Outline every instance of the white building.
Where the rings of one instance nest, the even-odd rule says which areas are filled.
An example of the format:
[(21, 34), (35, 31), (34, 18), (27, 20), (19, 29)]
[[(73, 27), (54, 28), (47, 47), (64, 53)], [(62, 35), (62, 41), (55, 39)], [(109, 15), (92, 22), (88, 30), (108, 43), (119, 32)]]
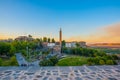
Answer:
[(86, 48), (86, 42), (82, 41), (79, 42), (66, 42), (66, 45), (64, 46), (71, 48), (72, 47), (76, 47), (76, 43), (77, 43), (81, 46), (79, 47)]
[(68, 47), (72, 48), (70, 47), (76, 47), (76, 42), (66, 42), (65, 46)]
[(66, 42), (65, 46), (67, 47), (71, 47), (71, 42)]
[(71, 42), (71, 47), (76, 47), (76, 42)]
[(47, 45), (48, 47), (53, 48), (55, 45), (55, 43), (48, 43)]

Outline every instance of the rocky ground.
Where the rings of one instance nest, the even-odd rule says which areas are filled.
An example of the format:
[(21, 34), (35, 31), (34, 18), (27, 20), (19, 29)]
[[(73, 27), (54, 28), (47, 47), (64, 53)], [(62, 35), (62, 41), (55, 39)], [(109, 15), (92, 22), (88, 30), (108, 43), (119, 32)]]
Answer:
[(81, 66), (65, 67), (31, 67), (33, 66), (29, 67), (0, 67), (0, 80), (120, 80), (120, 65), (117, 65), (113, 66)]

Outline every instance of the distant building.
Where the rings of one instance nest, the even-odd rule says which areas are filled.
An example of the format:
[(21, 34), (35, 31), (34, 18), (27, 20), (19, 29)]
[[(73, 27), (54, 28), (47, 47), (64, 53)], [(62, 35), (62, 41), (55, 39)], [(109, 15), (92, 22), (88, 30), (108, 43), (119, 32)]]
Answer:
[(76, 47), (76, 42), (71, 42), (71, 47)]
[(42, 45), (44, 47), (48, 47), (48, 42), (43, 42)]
[(33, 39), (33, 38), (25, 36), (20, 36), (16, 38), (15, 39), (15, 40), (20, 41), (32, 41)]
[(54, 52), (59, 53), (61, 50), (60, 45), (57, 45), (53, 47)]
[(82, 41), (79, 42), (80, 47), (85, 48), (87, 47), (86, 42)]
[(55, 45), (55, 43), (49, 43), (46, 45), (50, 48), (53, 48)]
[(70, 48), (71, 46), (71, 42), (66, 42), (65, 46)]
[(76, 47), (76, 42), (66, 42), (65, 46), (68, 47), (72, 48), (70, 47)]
[(12, 42), (14, 40), (10, 38), (8, 39), (6, 39), (0, 40), (0, 42)]
[(66, 42), (65, 46), (69, 48), (74, 47), (76, 47), (76, 43), (77, 43), (81, 46), (79, 47), (86, 48), (86, 42), (82, 41), (78, 42)]
[(60, 45), (60, 42), (55, 42), (55, 45)]

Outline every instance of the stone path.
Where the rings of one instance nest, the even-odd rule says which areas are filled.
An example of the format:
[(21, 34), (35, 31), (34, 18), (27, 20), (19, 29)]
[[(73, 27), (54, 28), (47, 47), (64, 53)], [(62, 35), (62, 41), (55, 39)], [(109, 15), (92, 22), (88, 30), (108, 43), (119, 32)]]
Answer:
[(19, 65), (20, 66), (23, 64), (28, 64), (28, 63), (25, 59), (21, 54), (22, 53), (16, 53), (16, 58)]
[(16, 53), (16, 58), (19, 65), (20, 66), (24, 64), (26, 64), (26, 66), (34, 66), (39, 67), (39, 60), (32, 62), (27, 62), (24, 57), (23, 57), (21, 53)]
[(114, 66), (83, 66), (67, 67), (0, 67), (0, 80), (120, 80), (120, 65), (116, 65)]

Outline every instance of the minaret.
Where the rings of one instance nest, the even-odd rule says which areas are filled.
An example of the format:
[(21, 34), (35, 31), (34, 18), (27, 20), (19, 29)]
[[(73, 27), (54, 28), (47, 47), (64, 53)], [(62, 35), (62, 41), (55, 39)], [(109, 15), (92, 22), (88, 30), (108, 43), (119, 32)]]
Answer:
[(62, 41), (62, 31), (60, 27), (59, 35), (60, 39), (59, 37), (60, 41), (59, 39), (60, 45), (61, 47)]
[(60, 41), (59, 39), (60, 47), (60, 55), (62, 52), (62, 32), (61, 27), (59, 33), (59, 37)]

